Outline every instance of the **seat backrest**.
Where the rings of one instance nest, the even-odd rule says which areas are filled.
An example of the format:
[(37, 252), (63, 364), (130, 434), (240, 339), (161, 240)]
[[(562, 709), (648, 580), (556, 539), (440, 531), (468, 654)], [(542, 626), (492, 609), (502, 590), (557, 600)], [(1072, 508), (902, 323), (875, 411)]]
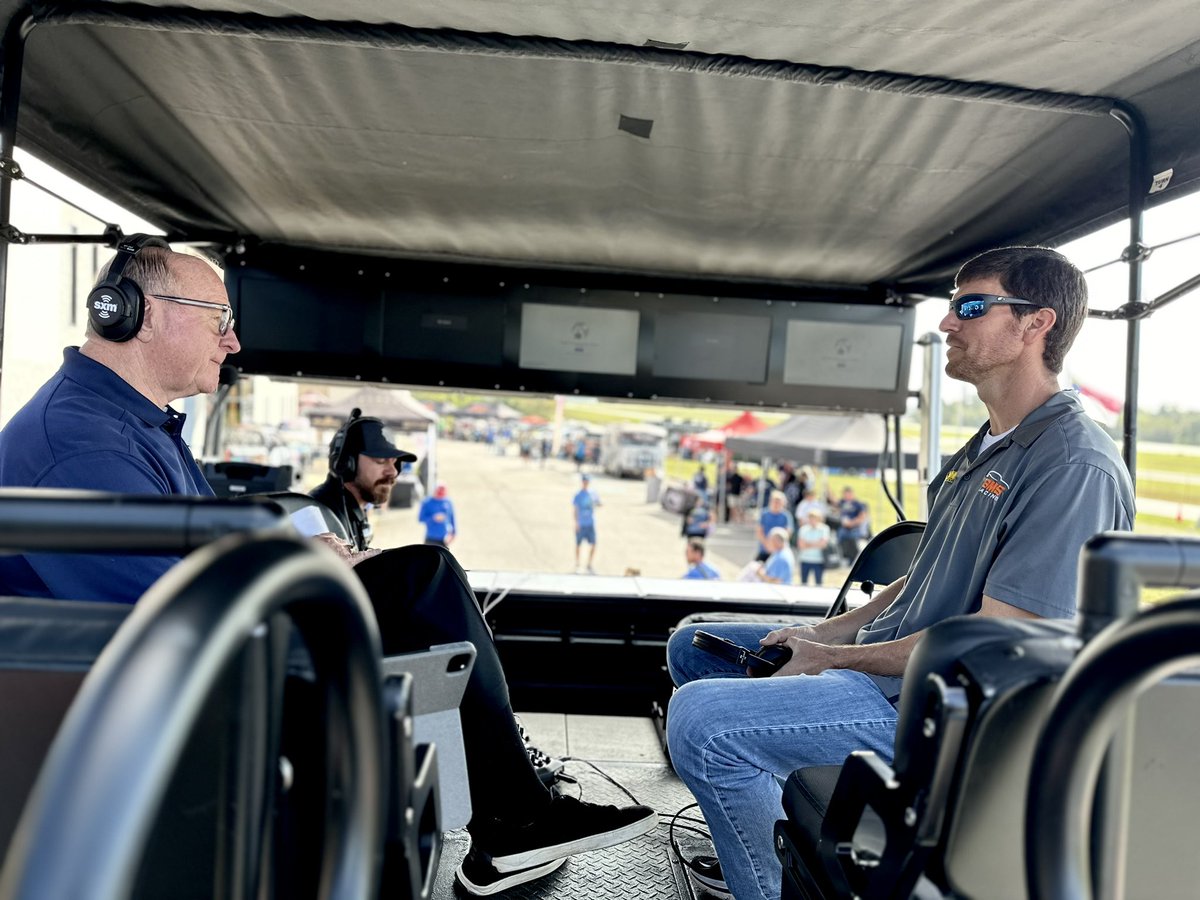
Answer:
[(21, 598), (0, 598), (0, 736), (0, 856), (1, 860), (52, 741), (89, 668), (133, 607), (128, 605)]
[(885, 585), (907, 574), (925, 529), (925, 522), (905, 520), (894, 524), (876, 534), (863, 548), (853, 562), (840, 590), (826, 616), (833, 617), (845, 611), (847, 596), (853, 584), (869, 581), (877, 585)]
[(302, 509), (311, 507), (315, 508), (322, 514), (330, 533), (346, 541), (351, 541), (343, 523), (331, 509), (308, 494), (291, 491), (279, 491), (254, 495), (258, 497), (264, 497), (278, 503), (289, 515)]

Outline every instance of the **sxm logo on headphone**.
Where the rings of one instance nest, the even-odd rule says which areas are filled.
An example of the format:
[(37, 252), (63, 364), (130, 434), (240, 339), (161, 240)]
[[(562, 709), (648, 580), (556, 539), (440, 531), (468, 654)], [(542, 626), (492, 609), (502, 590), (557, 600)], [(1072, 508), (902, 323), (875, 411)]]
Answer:
[(103, 280), (89, 293), (87, 301), (89, 321), (93, 331), (102, 338), (116, 342), (129, 341), (140, 329), (144, 318), (145, 298), (141, 287), (134, 281), (123, 276), (126, 268), (142, 249), (149, 246), (168, 248), (166, 241), (159, 237), (136, 234), (121, 240), (118, 244), (116, 253)]

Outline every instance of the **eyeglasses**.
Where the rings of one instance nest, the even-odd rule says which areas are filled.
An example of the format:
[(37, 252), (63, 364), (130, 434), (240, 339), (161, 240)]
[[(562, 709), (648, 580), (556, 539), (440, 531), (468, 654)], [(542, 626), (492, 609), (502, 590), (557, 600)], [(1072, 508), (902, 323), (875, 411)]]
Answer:
[(153, 297), (175, 303), (217, 310), (221, 313), (218, 329), (221, 336), (226, 335), (236, 322), (230, 305), (175, 296), (158, 294), (152, 294)]
[(1040, 305), (1023, 299), (990, 294), (972, 293), (962, 295), (950, 301), (950, 307), (959, 320), (969, 320), (983, 317), (993, 305), (1019, 305), (1038, 306)]

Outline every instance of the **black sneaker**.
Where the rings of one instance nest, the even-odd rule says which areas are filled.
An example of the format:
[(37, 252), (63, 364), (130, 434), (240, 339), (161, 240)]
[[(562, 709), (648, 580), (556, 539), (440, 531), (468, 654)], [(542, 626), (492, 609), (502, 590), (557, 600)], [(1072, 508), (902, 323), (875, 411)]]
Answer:
[(564, 768), (564, 762), (549, 755), (533, 744), (528, 733), (518, 718), (516, 722), (518, 731), (525, 744), (525, 748), (531, 763), (535, 769), (541, 782), (548, 787), (554, 784)]
[(686, 870), (689, 878), (698, 889), (723, 900), (732, 900), (732, 895), (724, 879), (719, 860), (714, 856), (699, 856), (685, 863)]
[(518, 827), (499, 823), (473, 838), (479, 838), (480, 849), (487, 854), (498, 871), (504, 873), (527, 869), (578, 853), (611, 847), (648, 832), (657, 825), (657, 816), (653, 809), (642, 806), (617, 807), (597, 805), (580, 801), (572, 797), (555, 794), (543, 812), (530, 824)]
[(503, 874), (499, 872), (483, 853), (472, 847), (456, 872), (456, 879), (468, 893), (478, 896), (490, 895), (544, 876), (554, 871), (563, 865), (565, 858), (556, 859), (544, 864)]

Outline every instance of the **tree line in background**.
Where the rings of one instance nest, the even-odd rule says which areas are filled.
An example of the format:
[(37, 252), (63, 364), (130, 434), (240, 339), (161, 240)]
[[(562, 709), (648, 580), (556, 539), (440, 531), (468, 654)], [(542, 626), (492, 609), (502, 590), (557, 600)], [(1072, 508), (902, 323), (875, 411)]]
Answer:
[[(1185, 410), (1166, 405), (1155, 412), (1140, 408), (1138, 415), (1138, 440), (1161, 443), (1192, 445), (1200, 445), (1200, 411)], [(977, 397), (970, 400), (945, 404), (943, 411), (943, 424), (975, 429), (987, 419), (986, 409)], [(1123, 438), (1119, 421), (1111, 426), (1100, 424), (1118, 442)], [(916, 413), (909, 413), (910, 417), (916, 419)]]

